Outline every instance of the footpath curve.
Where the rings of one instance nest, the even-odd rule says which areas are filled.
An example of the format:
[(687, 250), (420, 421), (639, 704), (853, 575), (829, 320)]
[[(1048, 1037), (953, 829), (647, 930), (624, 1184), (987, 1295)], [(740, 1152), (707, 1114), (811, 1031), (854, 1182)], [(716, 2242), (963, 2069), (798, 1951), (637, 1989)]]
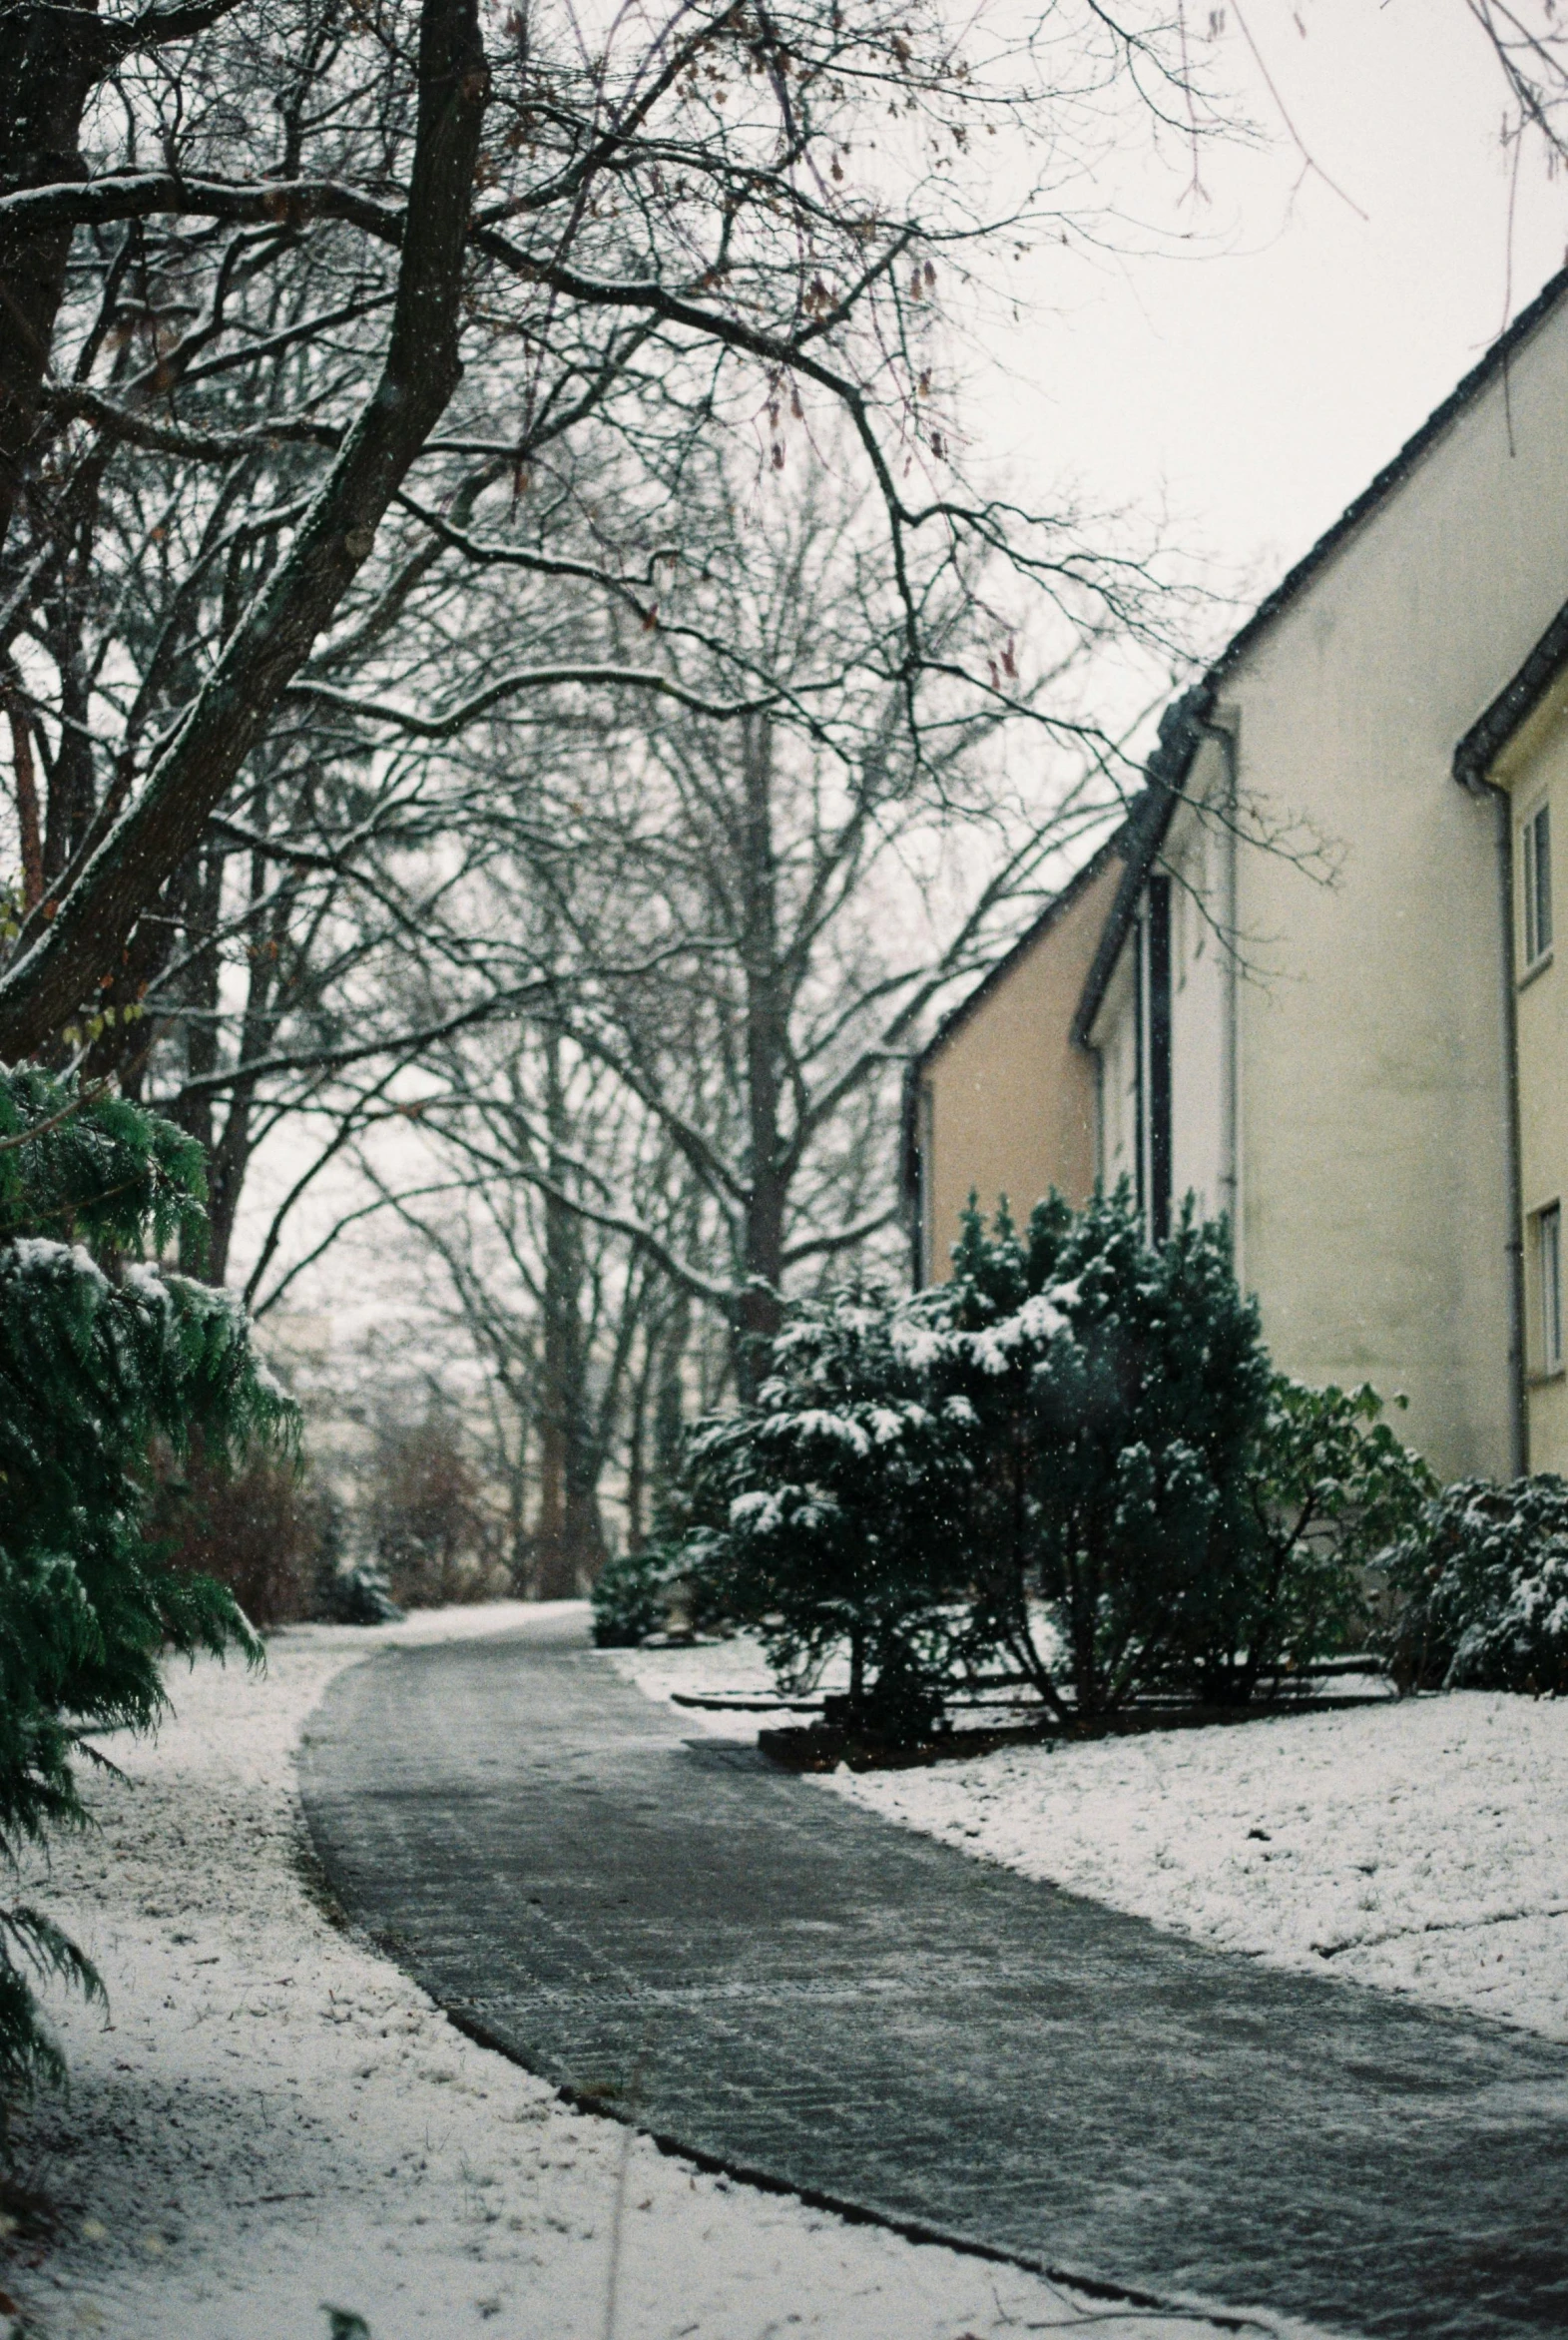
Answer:
[(1369, 2340), (1477, 2340), (1568, 2331), (1568, 2049), (1489, 2023), (1420, 2009), (1352, 1986), (1266, 1971), (906, 1832), (769, 1766), (746, 1744), (695, 1739), (565, 1627), (557, 1642), (531, 1635), (389, 1651), (337, 1678), (311, 1720), (300, 1757), (304, 1804), (316, 1849), (341, 1903), (455, 2016), (553, 2081), (701, 2154), (901, 2221), (1129, 2287), (1271, 2311)]

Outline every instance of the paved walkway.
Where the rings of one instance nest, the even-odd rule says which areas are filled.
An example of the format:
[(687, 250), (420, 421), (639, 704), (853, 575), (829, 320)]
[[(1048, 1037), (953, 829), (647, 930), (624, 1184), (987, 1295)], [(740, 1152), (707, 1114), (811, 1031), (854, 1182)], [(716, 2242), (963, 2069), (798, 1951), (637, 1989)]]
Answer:
[(557, 2082), (617, 2098), (650, 2131), (800, 2186), (1128, 2285), (1275, 2310), (1346, 2333), (1486, 2340), (1501, 2334), (1568, 2333), (1568, 2050), (1480, 2022), (1426, 2012), (1352, 1987), (1269, 1972), (950, 1851), (774, 1770), (743, 1744), (686, 1740), (678, 1714), (652, 1704), (581, 1644), (503, 1639), (389, 1652), (339, 1678), (311, 1723), (302, 1759), (305, 1804), (318, 1849), (346, 1906), (439, 1998)]

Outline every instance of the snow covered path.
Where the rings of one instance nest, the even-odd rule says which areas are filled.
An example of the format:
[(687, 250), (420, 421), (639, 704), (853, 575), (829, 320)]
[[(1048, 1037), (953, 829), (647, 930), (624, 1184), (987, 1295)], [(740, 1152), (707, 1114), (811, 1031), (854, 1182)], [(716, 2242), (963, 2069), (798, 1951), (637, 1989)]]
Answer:
[[(170, 1677), (178, 1714), (155, 1745), (111, 1744), (131, 1783), (96, 1788), (99, 1830), (57, 1849), (51, 1873), (29, 1888), (95, 1954), (112, 1991), (111, 2023), (75, 2004), (58, 2010), (75, 2079), (69, 2102), (44, 2104), (20, 2124), (20, 2166), (61, 2205), (61, 2230), (48, 2248), (14, 2237), (0, 2282), (38, 2340), (324, 2340), (332, 2306), (364, 2319), (372, 2340), (944, 2340), (1080, 2327), (1085, 2303), (1033, 2277), (858, 2226), (703, 2174), (607, 2121), (567, 2110), (544, 2082), (467, 2041), (396, 1967), (332, 1926), (306, 1891), (292, 1757), (325, 1686), (377, 1646), (552, 1624), (550, 1611), (452, 1611), (372, 1633), (303, 1628), (272, 1641), (264, 1679), (206, 1664)], [(1133, 2316), (1097, 2326), (1112, 2340), (1152, 2340), (1171, 2326)]]
[(302, 1783), (314, 1838), (349, 1909), (399, 1941), (399, 1955), (444, 2004), (566, 2085), (633, 2097), (650, 2130), (742, 2169), (1114, 2282), (1396, 2340), (1495, 2340), (1568, 2330), (1568, 2048), (1502, 2026), (1235, 1958), (937, 1843), (767, 1765), (726, 1716), (732, 1738), (693, 1736), (694, 1713), (649, 1703), (597, 1653), (562, 1640), (394, 1652), (334, 1684), (312, 1724)]
[[(1522, 2025), (1549, 2038), (1568, 2041), (1568, 1704), (1470, 1691), (1214, 1728), (1010, 1750), (915, 1770), (836, 1774), (820, 1784), (858, 1805), (987, 1860), (1276, 1966), (1338, 1978)], [(745, 1638), (693, 1648), (614, 1652), (614, 1664), (652, 1696), (765, 1692), (771, 1679), (759, 1649)], [(691, 1725), (734, 1735), (744, 1724), (735, 1714), (682, 1708)]]
[(921, 1771), (837, 1776), (831, 1784), (858, 1804), (983, 1857), (1259, 1959), (1508, 2021), (1568, 2042), (1568, 1704), (1459, 1691), (1444, 1696), (1210, 1730), (1153, 1734), (1055, 1750), (1028, 1749)]

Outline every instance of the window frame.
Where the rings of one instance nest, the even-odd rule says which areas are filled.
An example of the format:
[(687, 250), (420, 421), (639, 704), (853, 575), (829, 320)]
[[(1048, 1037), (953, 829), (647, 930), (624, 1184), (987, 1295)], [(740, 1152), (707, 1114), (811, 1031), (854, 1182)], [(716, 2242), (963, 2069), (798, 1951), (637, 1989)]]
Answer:
[(1560, 1201), (1553, 1201), (1532, 1214), (1536, 1299), (1539, 1316), (1539, 1347), (1540, 1369), (1543, 1378), (1558, 1376), (1564, 1369), (1563, 1314), (1562, 1210)]
[(1550, 797), (1544, 796), (1535, 802), (1520, 822), (1519, 853), (1523, 907), (1520, 934), (1523, 973), (1528, 974), (1551, 958), (1553, 946), (1553, 903)]

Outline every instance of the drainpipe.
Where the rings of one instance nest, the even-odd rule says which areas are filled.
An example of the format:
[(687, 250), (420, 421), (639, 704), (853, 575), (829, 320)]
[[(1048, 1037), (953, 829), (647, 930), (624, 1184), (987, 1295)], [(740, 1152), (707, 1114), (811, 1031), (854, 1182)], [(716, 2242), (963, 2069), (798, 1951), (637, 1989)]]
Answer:
[(1243, 1236), (1241, 1187), (1240, 1064), (1239, 852), (1239, 759), (1235, 725), (1199, 718), (1199, 729), (1219, 746), (1224, 765), (1224, 841), (1223, 917), (1225, 960), (1223, 973), (1221, 1187), (1222, 1207), (1231, 1229), (1233, 1271), (1240, 1285), (1243, 1280)]
[(1500, 917), (1502, 994), (1507, 1086), (1506, 1137), (1508, 1187), (1507, 1248), (1509, 1271), (1509, 1380), (1511, 1466), (1515, 1477), (1528, 1471), (1528, 1423), (1525, 1378), (1525, 1313), (1522, 1202), (1522, 1160), (1515, 968), (1514, 895), (1511, 801), (1508, 792), (1476, 771), (1460, 769), (1456, 775), (1472, 797), (1490, 799), (1494, 813)]

